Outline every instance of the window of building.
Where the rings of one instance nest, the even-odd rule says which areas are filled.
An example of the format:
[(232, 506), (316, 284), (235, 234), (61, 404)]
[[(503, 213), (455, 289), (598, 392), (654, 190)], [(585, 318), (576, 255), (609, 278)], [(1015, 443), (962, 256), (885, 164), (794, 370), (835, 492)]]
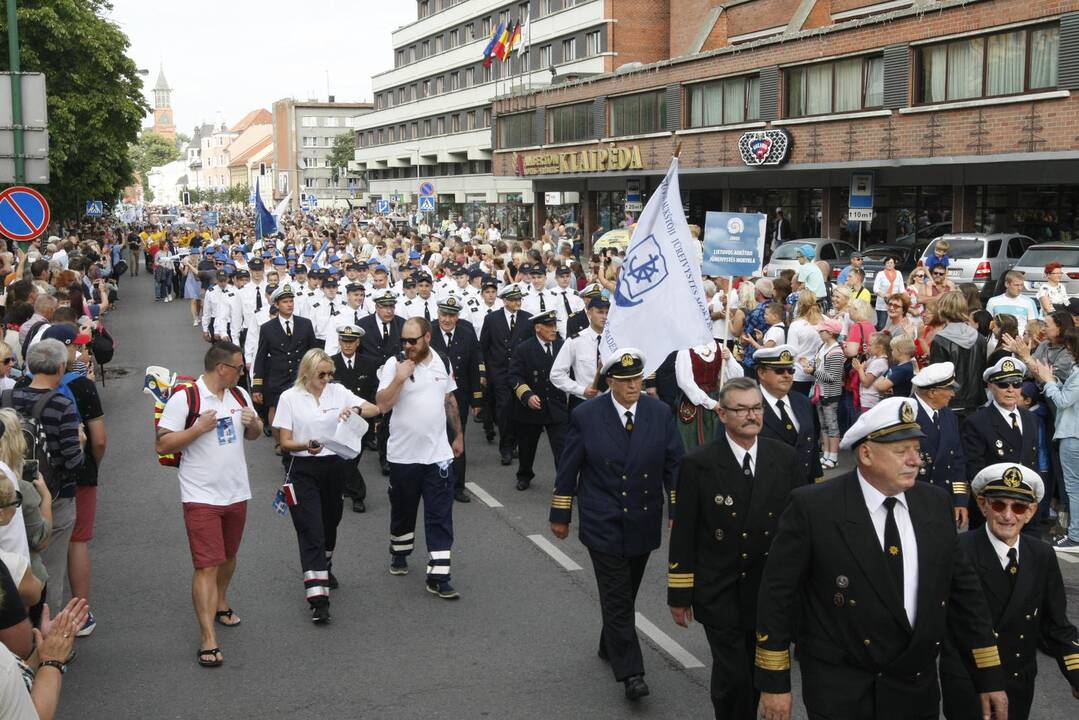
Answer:
[(464, 26), (464, 38), (465, 42), (469, 42), (475, 39), (475, 23), (469, 23)]
[(474, 83), (474, 68), (466, 68), (465, 73), (464, 87), (471, 87)]
[(551, 108), (547, 109), (548, 126), (547, 130), (548, 142), (555, 143), (571, 142), (588, 139), (592, 136), (591, 120), (592, 112), (592, 103), (580, 103), (578, 104)]
[(419, 127), (417, 122), (412, 122), (410, 128), (410, 138), (419, 138), (418, 131), (418, 127)]
[(460, 85), (460, 73), (455, 71), (455, 72), (450, 73), (449, 80), (449, 89), (452, 91), (459, 89)]
[(986, 36), (963, 39), (918, 49), (920, 102), (929, 103), (1013, 94), (1057, 87), (1059, 27), (1053, 26), (1017, 30)]
[(568, 62), (576, 59), (576, 45), (575, 38), (570, 38), (562, 40), (562, 62)]
[(384, 129), (380, 128), (377, 132), (378, 142), (381, 146), (385, 141)]
[(554, 0), (540, 0), (539, 13), (540, 17), (548, 15), (552, 13), (553, 9)]
[(317, 117), (313, 116), (303, 116), (301, 120), (302, 127), (317, 127)]
[(601, 34), (599, 30), (586, 33), (586, 56), (590, 57), (598, 55), (602, 52), (601, 41)]
[(325, 147), (330, 147), (331, 145), (332, 138), (328, 136), (326, 136), (322, 138), (322, 145)]
[(510, 17), (510, 9), (505, 9), (499, 11), (498, 17), (499, 23), (504, 26), (508, 26), (509, 21)]
[(444, 91), (444, 81), (443, 76), (438, 76), (435, 80), (435, 94), (442, 94)]
[(540, 69), (546, 69), (552, 66), (552, 46), (550, 44), (539, 47), (539, 63), (538, 65)]
[(451, 49), (457, 47), (460, 43), (460, 30), (456, 28), (449, 31), (447, 38), (447, 49)]
[(388, 142), (392, 143), (397, 141), (397, 133), (395, 127), (389, 127), (388, 130)]
[(482, 78), (482, 82), (486, 83), (491, 82), (494, 78), (493, 64), (489, 66), (482, 66), (481, 76)]
[(445, 134), (445, 117), (437, 117), (436, 120), (436, 134), (440, 136)]
[(402, 49), (396, 51), (395, 56), (395, 66), (399, 67), (405, 64), (405, 51)]
[(414, 63), (416, 60), (417, 47), (414, 45), (408, 48), (409, 63)]
[(418, 84), (414, 83), (409, 87), (408, 98), (409, 100), (418, 99), (422, 96), (419, 95), (419, 88)]
[(695, 128), (759, 120), (759, 76), (720, 80), (687, 86), (688, 102), (688, 114), (687, 127)]
[(455, 133), (460, 132), (461, 128), (460, 123), (460, 114), (453, 114), (451, 117), (451, 132)]
[(323, 117), (323, 126), (325, 127), (334, 128), (338, 127), (338, 117)]
[(430, 54), (430, 40), (425, 40), (421, 42), (420, 49), (420, 58), (422, 59), (428, 57)]
[(486, 17), (482, 19), (482, 36), (486, 38), (492, 35), (493, 31), (492, 24), (492, 17)]
[(664, 91), (654, 91), (632, 95), (612, 98), (610, 102), (610, 136), (634, 135), (661, 131), (665, 129), (666, 107), (666, 95)]
[(316, 137), (304, 136), (302, 139), (302, 143), (303, 147), (315, 147), (316, 141)]
[(482, 115), (482, 123), (481, 127), (486, 128), (491, 126), (491, 122), (492, 118), (490, 108), (484, 108)]
[(421, 97), (427, 97), (431, 95), (432, 88), (432, 84), (430, 79), (426, 79), (422, 81), (422, 92)]
[(472, 130), (476, 128), (476, 111), (469, 111), (466, 115), (466, 127), (468, 130)]
[(419, 3), (418, 18), (425, 18), (430, 14), (431, 0), (423, 0)]
[(508, 148), (528, 146), (534, 144), (532, 136), (534, 113), (528, 112), (498, 117), (498, 148)]
[(423, 132), (425, 138), (431, 136), (431, 120), (426, 118), (423, 122)]
[(315, 188), (315, 178), (304, 178), (304, 187), (309, 188)]
[(443, 39), (442, 35), (439, 35), (434, 38), (434, 52), (439, 53), (443, 51)]
[(786, 72), (787, 103), (786, 117), (798, 117), (856, 111), (861, 109), (881, 107), (883, 102), (883, 58), (878, 56), (852, 58), (830, 62), (789, 68)]

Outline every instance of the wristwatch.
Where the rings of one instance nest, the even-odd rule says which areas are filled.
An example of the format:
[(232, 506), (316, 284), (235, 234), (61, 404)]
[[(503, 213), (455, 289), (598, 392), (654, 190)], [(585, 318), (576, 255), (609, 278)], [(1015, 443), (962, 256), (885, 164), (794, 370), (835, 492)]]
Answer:
[(67, 671), (67, 665), (61, 661), (55, 660), (47, 660), (42, 662), (39, 668), (48, 667), (52, 667), (58, 670), (61, 674), (65, 674)]

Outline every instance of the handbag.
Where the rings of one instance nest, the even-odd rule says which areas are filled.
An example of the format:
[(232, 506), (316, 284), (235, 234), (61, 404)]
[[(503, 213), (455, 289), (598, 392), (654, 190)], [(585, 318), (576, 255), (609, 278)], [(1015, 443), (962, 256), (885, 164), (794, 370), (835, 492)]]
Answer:
[(678, 420), (684, 424), (690, 424), (696, 421), (700, 408), (684, 396), (680, 401), (677, 410)]

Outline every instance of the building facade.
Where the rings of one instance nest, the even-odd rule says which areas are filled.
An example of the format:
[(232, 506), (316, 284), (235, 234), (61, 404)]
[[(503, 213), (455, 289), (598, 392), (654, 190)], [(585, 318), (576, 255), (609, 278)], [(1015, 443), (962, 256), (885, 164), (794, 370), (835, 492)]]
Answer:
[(522, 109), (518, 98), (501, 98), (495, 105), (496, 140), (493, 168), (496, 176), (528, 180), (536, 197), (549, 201), (536, 214), (540, 224), (548, 215), (579, 220), (586, 237), (597, 227), (611, 229), (637, 211), (662, 179), (675, 147), (680, 147), (680, 183), (689, 221), (702, 224), (708, 210), (783, 211), (796, 237), (855, 238), (859, 226), (847, 213), (852, 173), (870, 172), (875, 180), (872, 221), (860, 225), (867, 242), (909, 242), (953, 231), (1018, 231), (1040, 240), (1079, 237), (1079, 133), (1074, 122), (1079, 102), (1079, 0), (747, 0), (737, 3), (671, 1), (669, 47), (682, 55), (629, 72), (613, 73), (532, 93)]
[(153, 110), (154, 116), (153, 131), (171, 140), (175, 140), (176, 134), (175, 120), (171, 106), (171, 90), (164, 75), (163, 66), (159, 70), (159, 74), (153, 91), (154, 95), (154, 106)]
[(274, 102), (272, 111), (273, 139), (274, 197), (279, 201), (291, 192), (291, 205), (294, 210), (300, 208), (302, 204), (320, 207), (346, 207), (346, 201), (358, 197), (358, 186), (354, 180), (351, 189), (343, 174), (337, 183), (333, 183), (333, 171), (329, 163), (334, 138), (343, 133), (352, 132), (353, 120), (372, 110), (372, 103), (343, 103), (330, 96), (327, 102), (284, 99)]
[[(648, 32), (652, 22), (667, 23), (667, 1), (615, 0), (417, 0), (417, 20), (392, 32), (393, 68), (373, 76), (375, 111), (356, 119), (357, 147), (354, 168), (367, 173), (370, 188), (363, 200), (372, 206), (379, 199), (393, 200), (399, 212), (417, 210), (421, 185), (430, 184), (437, 217), (462, 216), (473, 225), (484, 219), (500, 221), (503, 232), (511, 236), (532, 234), (533, 184), (525, 178), (492, 173), (492, 100), (499, 95), (511, 96), (516, 104), (528, 101), (530, 88), (546, 87), (565, 78), (584, 78), (608, 72), (625, 63), (658, 61), (670, 55), (665, 35)], [(522, 23), (522, 37), (507, 59), (485, 64), (483, 54), (496, 29), (517, 24)]]

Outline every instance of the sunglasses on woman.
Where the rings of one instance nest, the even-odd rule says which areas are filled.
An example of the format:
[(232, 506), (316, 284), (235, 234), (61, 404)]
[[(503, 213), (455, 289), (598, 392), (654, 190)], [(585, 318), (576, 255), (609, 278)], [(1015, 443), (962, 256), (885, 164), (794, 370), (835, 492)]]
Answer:
[(989, 504), (992, 510), (997, 513), (1003, 513), (1009, 506), (1015, 516), (1019, 516), (1026, 513), (1030, 506), (1028, 503), (1018, 502), (1007, 503), (1002, 500), (992, 500)]
[(15, 363), (15, 359), (13, 357), (9, 356), (4, 358), (0, 361), (1, 362), (5, 365), (12, 365)]
[(16, 491), (14, 500), (8, 503), (0, 504), (0, 509), (11, 507), (17, 508), (21, 506), (23, 501), (23, 497), (20, 491)]

